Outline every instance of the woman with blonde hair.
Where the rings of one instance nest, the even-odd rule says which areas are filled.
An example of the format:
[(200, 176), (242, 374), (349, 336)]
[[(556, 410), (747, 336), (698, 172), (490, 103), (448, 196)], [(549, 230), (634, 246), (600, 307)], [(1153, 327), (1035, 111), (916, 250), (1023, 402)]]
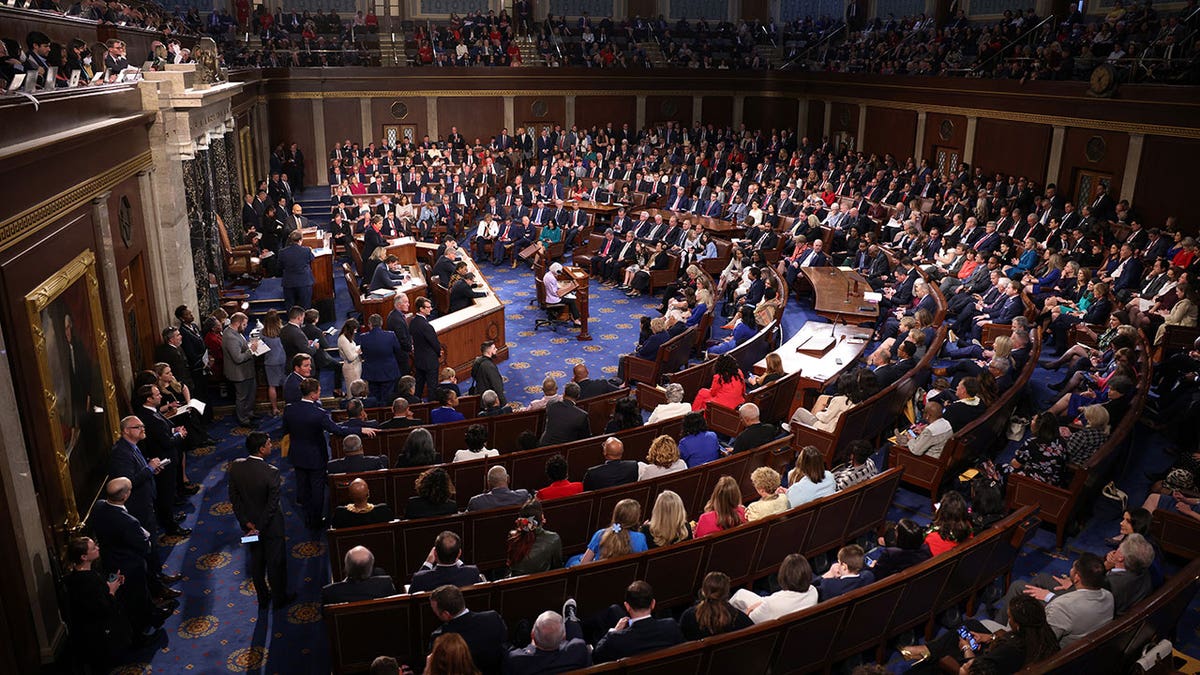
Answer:
[(810, 445), (803, 448), (800, 452), (795, 467), (789, 475), (790, 486), (787, 491), (789, 507), (792, 508), (816, 499), (834, 494), (836, 490), (836, 483), (833, 474), (826, 469), (823, 454), (815, 447)]
[(446, 632), (439, 636), (434, 640), (431, 652), (426, 659), (425, 675), (479, 675), (480, 671), (474, 664), (469, 647), (463, 637), (457, 633)]
[(746, 510), (742, 503), (741, 489), (736, 479), (726, 475), (720, 477), (705, 508), (705, 512), (699, 517), (695, 530), (696, 538), (731, 528), (746, 522)]
[(765, 369), (763, 374), (758, 376), (751, 375), (747, 382), (755, 388), (762, 387), (786, 376), (781, 356), (775, 352), (770, 352), (765, 358)]
[(589, 543), (587, 549), (582, 556), (573, 556), (567, 563), (567, 567), (590, 562), (642, 552), (648, 549), (645, 535), (636, 529), (641, 519), (641, 506), (637, 501), (630, 499), (622, 499), (614, 507), (611, 525), (595, 532)]
[(645, 480), (687, 469), (687, 465), (680, 457), (678, 446), (675, 440), (670, 436), (664, 434), (657, 437), (653, 440), (648, 451), (646, 462), (638, 462), (638, 480)]
[(786, 511), (789, 507), (787, 496), (779, 493), (778, 489), (781, 485), (781, 477), (779, 473), (770, 467), (763, 466), (754, 470), (751, 475), (751, 482), (761, 498), (746, 507), (746, 518), (747, 522)]
[(278, 311), (273, 309), (268, 311), (263, 320), (261, 335), (262, 342), (270, 348), (264, 358), (264, 366), (272, 417), (282, 414), (282, 407), (279, 400), (279, 393), (286, 378), (286, 355), (280, 337), (283, 321)]
[(664, 490), (656, 497), (650, 519), (643, 524), (639, 531), (645, 536), (648, 548), (654, 548), (670, 545), (693, 538), (692, 531), (687, 519), (687, 514), (681, 498), (674, 491)]

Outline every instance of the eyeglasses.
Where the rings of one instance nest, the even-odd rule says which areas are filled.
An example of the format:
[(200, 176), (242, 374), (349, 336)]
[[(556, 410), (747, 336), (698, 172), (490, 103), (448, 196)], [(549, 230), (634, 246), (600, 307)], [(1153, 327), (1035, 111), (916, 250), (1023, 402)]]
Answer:
[(145, 427), (144, 425), (140, 424), (138, 425), (131, 425), (125, 428), (128, 429), (144, 429)]

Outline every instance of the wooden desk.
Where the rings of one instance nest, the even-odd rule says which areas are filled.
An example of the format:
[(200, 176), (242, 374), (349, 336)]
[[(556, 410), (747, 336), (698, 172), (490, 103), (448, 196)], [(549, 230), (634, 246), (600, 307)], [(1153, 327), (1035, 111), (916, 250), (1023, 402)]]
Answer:
[(661, 214), (665, 220), (669, 220), (670, 216), (675, 215), (680, 222), (688, 221), (700, 224), (704, 230), (710, 233), (727, 239), (733, 237), (740, 236), (743, 232), (743, 228), (730, 221), (720, 219), (709, 216), (703, 216), (690, 213), (657, 208), (636, 209), (637, 214), (644, 210), (653, 218), (656, 214)]
[[(810, 406), (816, 398), (816, 393), (850, 369), (867, 347), (872, 330), (851, 325), (809, 321), (797, 333), (773, 352), (780, 356), (784, 371), (789, 374), (800, 372), (795, 398), (788, 411), (788, 419), (796, 408)], [(797, 351), (797, 347), (813, 336), (830, 336), (831, 329), (836, 343), (823, 353)], [(765, 358), (752, 366), (755, 373), (761, 375), (765, 370)]]
[(406, 267), (417, 264), (416, 246), (416, 242), (414, 238), (406, 236), (392, 239), (386, 247), (387, 254), (396, 255), (402, 265)]
[(487, 296), (476, 298), (474, 305), (434, 319), (430, 322), (444, 348), (441, 365), (454, 368), (460, 380), (469, 377), (474, 359), (479, 356), (480, 344), (486, 340), (493, 340), (498, 350), (495, 360), (502, 361), (508, 359), (508, 348), (505, 337), (505, 305), (497, 296), (485, 277), (469, 257), (461, 256), (458, 260), (465, 261), (480, 285), (476, 290), (485, 291)]
[(594, 222), (596, 225), (603, 224), (604, 228), (597, 227), (595, 231), (601, 231), (611, 224), (613, 218), (619, 209), (625, 205), (618, 203), (605, 203), (593, 201), (572, 201), (565, 202), (566, 206), (575, 208), (589, 213), (594, 214)]
[(807, 267), (801, 269), (802, 274), (812, 287), (815, 295), (814, 309), (819, 315), (831, 320), (857, 324), (868, 321), (876, 321), (879, 315), (879, 305), (867, 302), (864, 298), (864, 293), (873, 291), (869, 283), (855, 271), (849, 271), (834, 267)]
[(332, 248), (327, 246), (328, 242), (327, 235), (316, 228), (311, 228), (303, 231), (301, 244), (313, 250), (314, 257), (310, 264), (314, 281), (312, 297), (312, 306), (320, 312), (320, 322), (335, 321), (334, 288), (333, 272), (334, 264), (334, 257)]
[[(361, 295), (362, 313), (361, 331), (368, 330), (368, 320), (371, 315), (378, 314), (385, 319), (393, 309), (395, 294), (390, 294), (381, 297), (369, 294)], [(428, 291), (422, 272), (417, 265), (405, 265), (403, 269), (411, 275), (409, 281), (401, 286), (396, 291), (405, 293), (409, 297), (410, 305), (415, 302), (417, 298), (426, 296)], [(351, 292), (355, 292), (355, 289), (347, 289)]]

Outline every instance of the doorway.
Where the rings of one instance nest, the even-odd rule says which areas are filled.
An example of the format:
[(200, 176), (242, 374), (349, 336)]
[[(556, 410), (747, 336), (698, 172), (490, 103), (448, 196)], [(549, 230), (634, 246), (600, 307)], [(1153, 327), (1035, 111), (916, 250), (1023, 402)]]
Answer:
[(942, 181), (946, 181), (950, 177), (954, 176), (960, 162), (961, 153), (960, 149), (941, 146), (934, 146), (934, 165)]
[(1106, 190), (1112, 185), (1113, 175), (1080, 169), (1076, 169), (1073, 194), (1074, 203), (1078, 205), (1090, 205)]
[(153, 364), (154, 353), (156, 344), (154, 323), (151, 314), (144, 268), (143, 256), (139, 254), (133, 258), (128, 266), (120, 271), (119, 276), (122, 297), (123, 313), (125, 317), (132, 363), (133, 367), (140, 370)]

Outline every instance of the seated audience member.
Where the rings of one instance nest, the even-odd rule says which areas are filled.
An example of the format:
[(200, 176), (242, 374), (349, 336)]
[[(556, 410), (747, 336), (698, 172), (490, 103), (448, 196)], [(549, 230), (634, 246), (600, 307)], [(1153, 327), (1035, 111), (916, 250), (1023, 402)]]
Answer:
[(356, 546), (347, 551), (344, 560), (344, 568), (346, 576), (343, 580), (326, 585), (321, 589), (321, 600), (324, 605), (374, 599), (390, 596), (396, 593), (391, 577), (374, 566), (374, 555), (364, 546)]
[(485, 417), (509, 414), (515, 412), (519, 406), (514, 403), (501, 405), (500, 398), (496, 391), (489, 389), (483, 392), (480, 397), (480, 408), (476, 416), (481, 418)]
[(383, 404), (370, 394), (370, 384), (363, 380), (359, 379), (351, 382), (348, 387), (349, 397), (341, 403), (344, 410), (352, 400), (358, 400), (367, 408), (372, 408), (377, 407)]
[(851, 486), (869, 479), (877, 474), (878, 470), (871, 456), (875, 452), (869, 442), (859, 439), (849, 443), (844, 452), (843, 460), (833, 471), (837, 491), (843, 490)]
[(380, 429), (391, 429), (406, 428), (420, 425), (422, 423), (413, 417), (410, 408), (410, 402), (406, 399), (402, 397), (394, 400), (392, 404), (392, 417), (380, 424)]
[(642, 415), (636, 398), (631, 396), (616, 400), (613, 414), (603, 430), (604, 434), (613, 434), (623, 430), (639, 427), (643, 425)]
[(759, 329), (755, 312), (755, 307), (748, 304), (741, 306), (739, 319), (733, 327), (732, 334), (719, 343), (709, 348), (707, 352), (710, 357), (714, 355), (726, 355), (730, 351), (753, 338), (757, 334)]
[(404, 518), (411, 519), (434, 517), (453, 514), (459, 511), (454, 486), (447, 472), (438, 466), (422, 472), (415, 481), (415, 495), (409, 497)]
[(660, 435), (652, 441), (647, 454), (647, 462), (638, 462), (638, 480), (645, 480), (687, 469), (687, 465), (680, 457), (679, 447), (674, 439), (667, 435)]
[(569, 382), (564, 386), (561, 400), (550, 403), (546, 406), (546, 425), (540, 440), (540, 446), (561, 444), (590, 437), (592, 434), (588, 412), (575, 405), (580, 395), (579, 385), (574, 382)]
[(561, 396), (558, 392), (558, 388), (557, 381), (552, 376), (548, 376), (543, 380), (542, 387), (543, 396), (530, 402), (528, 409), (535, 410), (544, 408), (551, 403), (561, 400)]
[(979, 379), (974, 377), (967, 377), (960, 381), (955, 392), (956, 400), (944, 408), (943, 416), (954, 431), (961, 430), (983, 414), (987, 407), (980, 396), (981, 388)]
[(486, 580), (476, 566), (464, 564), (461, 559), (461, 540), (458, 534), (451, 531), (443, 531), (437, 536), (435, 543), (426, 560), (414, 574), (407, 592), (412, 593), (432, 590), (446, 584), (458, 586), (469, 586)]
[(1067, 437), (1065, 449), (1070, 463), (1078, 465), (1084, 465), (1097, 450), (1107, 441), (1110, 431), (1108, 412), (1101, 404), (1082, 407), (1081, 412), (1086, 424), (1083, 429), (1071, 431)]
[(347, 418), (343, 424), (352, 429), (361, 430), (365, 428), (370, 428), (375, 429), (380, 428), (380, 424), (377, 422), (368, 418), (363, 403), (360, 399), (350, 399), (346, 405), (346, 410)]
[(680, 644), (684, 639), (678, 623), (672, 618), (655, 618), (653, 614), (655, 603), (651, 586), (643, 580), (630, 583), (625, 592), (624, 606), (627, 616), (620, 619), (615, 627), (597, 642), (592, 654), (594, 663), (603, 663)]
[(63, 579), (68, 601), (67, 624), (71, 631), (71, 646), (76, 650), (80, 661), (91, 664), (100, 672), (105, 672), (132, 642), (132, 628), (118, 594), (125, 580), (122, 572), (102, 576), (99, 563), (100, 550), (95, 541), (87, 537), (74, 537), (68, 543), (66, 552), (70, 571)]
[(960, 492), (948, 491), (943, 494), (936, 511), (931, 525), (925, 537), (925, 543), (933, 556), (939, 555), (970, 539), (974, 535), (967, 501)]
[(907, 431), (898, 431), (896, 437), (897, 445), (918, 456), (925, 455), (931, 458), (939, 458), (946, 443), (955, 432), (948, 421), (942, 415), (943, 406), (939, 401), (929, 397), (923, 408), (923, 421), (913, 425)]
[[(861, 381), (867, 376), (859, 371), (844, 373), (838, 379), (836, 386), (836, 395), (821, 394), (814, 403), (811, 411), (803, 407), (797, 408), (790, 420), (791, 424), (799, 424), (826, 432), (832, 432), (836, 429), (841, 415), (847, 410), (874, 394), (879, 388), (873, 385), (875, 378), (873, 371), (869, 377), (871, 381), (867, 387), (861, 386)], [(865, 397), (863, 393), (870, 391)]]
[(721, 447), (716, 433), (708, 430), (703, 413), (688, 412), (684, 415), (681, 438), (679, 442), (679, 448), (680, 456), (690, 469), (718, 459), (721, 455)]
[(851, 544), (843, 547), (838, 551), (837, 560), (824, 575), (815, 579), (813, 583), (818, 589), (820, 601), (830, 600), (843, 594), (872, 583), (875, 579), (872, 572), (864, 569), (864, 550), (856, 544)]
[(619, 386), (609, 379), (593, 379), (589, 377), (589, 372), (587, 368), (584, 364), (576, 364), (573, 369), (573, 381), (579, 385), (581, 390), (581, 399), (587, 399), (606, 394), (611, 393), (619, 389)]
[(435, 447), (431, 433), (426, 428), (416, 428), (409, 434), (401, 451), (397, 458), (396, 468), (429, 466), (440, 462), (440, 456)]
[(551, 675), (586, 668), (592, 665), (590, 646), (583, 639), (582, 630), (578, 621), (564, 620), (564, 616), (552, 611), (545, 611), (536, 618), (531, 633), (531, 642), (528, 646), (511, 650), (507, 655), (503, 670), (510, 675)]
[(456, 371), (450, 367), (446, 367), (441, 369), (437, 386), (438, 389), (448, 389), (453, 391), (457, 397), (462, 397), (462, 392), (457, 380)]
[(659, 350), (662, 346), (671, 336), (667, 331), (666, 319), (662, 317), (654, 317), (649, 321), (650, 331), (649, 336), (639, 342), (639, 344), (633, 355), (639, 358), (651, 361), (655, 360)]
[(781, 477), (779, 473), (770, 467), (763, 466), (754, 470), (751, 475), (751, 481), (760, 498), (746, 507), (746, 521), (751, 521), (786, 511), (789, 507), (787, 496), (779, 491), (781, 484)]
[(758, 389), (784, 377), (788, 374), (784, 369), (782, 359), (779, 354), (775, 352), (770, 352), (765, 358), (765, 369), (763, 374), (758, 376), (751, 376), (748, 381), (753, 389)]
[(714, 488), (709, 500), (706, 504), (704, 513), (699, 517), (695, 529), (695, 537), (699, 538), (713, 533), (731, 528), (746, 522), (746, 513), (742, 501), (741, 489), (736, 480), (730, 476), (721, 476)]
[(651, 414), (646, 423), (649, 424), (684, 416), (693, 409), (690, 404), (683, 402), (684, 392), (682, 385), (675, 383), (670, 383), (665, 388), (665, 392), (667, 403), (657, 405)]
[(735, 608), (745, 613), (753, 623), (760, 624), (817, 605), (819, 593), (816, 587), (812, 585), (813, 573), (809, 562), (802, 554), (792, 553), (785, 558), (780, 567), (777, 576), (780, 589), (762, 598), (750, 590), (740, 589), (735, 592), (730, 601)]
[(696, 604), (684, 611), (680, 621), (680, 627), (686, 640), (696, 640), (732, 631), (750, 627), (753, 623), (746, 614), (731, 605), (729, 601), (730, 593), (730, 578), (723, 572), (709, 572), (703, 580)]
[(904, 518), (889, 527), (880, 541), (882, 549), (870, 562), (869, 568), (876, 579), (881, 579), (892, 574), (900, 572), (930, 558), (931, 554), (925, 543), (925, 528), (911, 519)]
[[(508, 629), (502, 617), (495, 610), (473, 611), (468, 609), (461, 590), (454, 583), (437, 586), (430, 597), (430, 606), (433, 614), (442, 623), (430, 635), (434, 646), (429, 658), (430, 666), (443, 660), (447, 666), (453, 665), (454, 669), (448, 668), (444, 671), (436, 667), (426, 667), (426, 672), (444, 672), (448, 675), (471, 672), (457, 669), (469, 664), (485, 675), (494, 675), (500, 673), (503, 660), (508, 651)], [(456, 645), (447, 649), (447, 640)], [(444, 650), (449, 651), (445, 656), (438, 653)]]
[(640, 532), (645, 536), (648, 548), (667, 546), (693, 538), (692, 529), (688, 522), (686, 510), (679, 495), (671, 490), (663, 490), (656, 498), (650, 519), (641, 526)]
[(410, 405), (421, 403), (422, 399), (416, 392), (416, 378), (411, 375), (403, 375), (397, 382), (397, 388), (398, 396), (408, 401)]
[[(1133, 533), (1125, 536), (1117, 548), (1109, 552), (1103, 560), (1104, 575), (1102, 585), (1098, 586), (1111, 593), (1112, 612), (1118, 617), (1148, 595), (1152, 589), (1150, 570), (1155, 558), (1154, 546), (1141, 534)], [(1004, 598), (1010, 603), (1016, 596), (1025, 595), (1050, 603), (1059, 599), (1065, 599), (1084, 587), (1073, 576), (1059, 577), (1042, 573), (1027, 581), (1016, 581), (1008, 589)], [(1081, 556), (1077, 561), (1077, 565), (1085, 559)], [(1071, 611), (1070, 606), (1063, 606), (1066, 611)]]
[(340, 528), (388, 522), (394, 519), (392, 508), (385, 503), (374, 504), (370, 502), (370, 492), (366, 481), (361, 478), (353, 479), (348, 487), (350, 503), (336, 508), (331, 519), (332, 528)]
[[(1054, 632), (1060, 647), (1066, 647), (1106, 624), (1114, 618), (1115, 604), (1113, 593), (1105, 587), (1106, 577), (1105, 561), (1096, 554), (1085, 552), (1073, 563), (1067, 578), (1036, 579), (1032, 582), (1018, 581), (1012, 584), (1006, 594), (1010, 605), (1015, 597), (1022, 594), (1044, 602), (1047, 622)], [(1056, 588), (1063, 584), (1072, 590), (1068, 592), (1044, 589), (1045, 584)], [(1043, 581), (1043, 585), (1037, 585), (1036, 581)]]
[(470, 675), (480, 675), (490, 671), (481, 671), (476, 665), (469, 645), (462, 635), (454, 633), (440, 635), (432, 641), (430, 653), (427, 655), (423, 672), (428, 675), (452, 675), (458, 673), (466, 673)]
[(886, 387), (894, 383), (915, 367), (917, 361), (914, 357), (917, 347), (913, 341), (905, 340), (898, 345), (898, 360), (879, 367), (874, 371), (878, 383), (881, 388)]
[(460, 412), (455, 409), (458, 402), (458, 394), (452, 389), (441, 387), (436, 389), (435, 394), (440, 405), (429, 412), (430, 424), (438, 424), (462, 420), (466, 417)]
[(1031, 425), (1032, 436), (1025, 441), (1017, 450), (1013, 458), (1004, 470), (1008, 473), (1025, 476), (1053, 486), (1063, 487), (1065, 481), (1067, 454), (1060, 437), (1058, 417), (1049, 413), (1042, 413), (1035, 417)]
[(487, 449), (485, 445), (487, 438), (487, 430), (485, 426), (480, 424), (472, 424), (465, 431), (465, 437), (466, 449), (457, 450), (452, 461), (457, 462), (468, 461), (481, 458), (498, 456), (500, 451), (493, 449)]
[(630, 499), (622, 499), (614, 506), (611, 525), (596, 531), (590, 540), (586, 551), (580, 556), (574, 556), (567, 562), (567, 567), (642, 552), (648, 549), (645, 535), (636, 529), (641, 519), (641, 506), (637, 501)]
[(547, 459), (545, 467), (546, 475), (551, 481), (549, 485), (537, 491), (536, 498), (541, 501), (576, 495), (583, 491), (583, 482), (573, 482), (568, 479), (568, 470), (569, 466), (565, 457), (560, 454), (556, 454)]
[(510, 576), (526, 575), (561, 568), (563, 564), (561, 537), (556, 533), (545, 529), (545, 518), (540, 501), (534, 499), (526, 503), (519, 512), (515, 522), (514, 529), (509, 532), (507, 539), (507, 562)]
[(834, 494), (836, 486), (833, 474), (825, 468), (823, 454), (815, 446), (806, 446), (799, 453), (795, 467), (789, 474), (789, 485), (787, 492), (789, 507), (793, 508), (816, 499)]
[(583, 481), (584, 490), (591, 491), (634, 482), (638, 479), (638, 473), (639, 469), (637, 460), (623, 460), (624, 444), (619, 438), (610, 437), (604, 441), (603, 448), (604, 463), (589, 468), (585, 473)]
[(753, 403), (745, 403), (738, 410), (743, 430), (734, 438), (730, 449), (731, 453), (745, 452), (766, 444), (776, 439), (781, 432), (778, 426), (761, 421), (759, 407)]
[(692, 405), (692, 410), (698, 412), (704, 412), (709, 401), (714, 401), (730, 409), (736, 409), (745, 401), (745, 381), (738, 363), (731, 355), (721, 355), (714, 365), (714, 374), (710, 387), (699, 389)]
[(523, 504), (531, 498), (526, 489), (512, 490), (508, 487), (509, 483), (509, 476), (505, 467), (500, 465), (490, 467), (485, 481), (489, 491), (470, 497), (466, 511), (477, 511), (515, 505)]
[(961, 638), (956, 631), (947, 631), (925, 644), (901, 648), (901, 654), (907, 660), (926, 660), (948, 670), (964, 673), (1016, 673), (1027, 664), (1035, 663), (1051, 657), (1059, 648), (1059, 640), (1047, 617), (1047, 607), (1029, 597), (1019, 597), (1007, 606), (1008, 631), (993, 622), (969, 620), (963, 624), (971, 633), (978, 646), (978, 650), (972, 648), (970, 641)]
[(369, 471), (382, 470), (387, 468), (387, 458), (383, 456), (368, 456), (363, 454), (363, 444), (361, 438), (355, 433), (342, 438), (342, 458), (329, 460), (327, 467), (328, 474), (349, 473), (355, 473)]

